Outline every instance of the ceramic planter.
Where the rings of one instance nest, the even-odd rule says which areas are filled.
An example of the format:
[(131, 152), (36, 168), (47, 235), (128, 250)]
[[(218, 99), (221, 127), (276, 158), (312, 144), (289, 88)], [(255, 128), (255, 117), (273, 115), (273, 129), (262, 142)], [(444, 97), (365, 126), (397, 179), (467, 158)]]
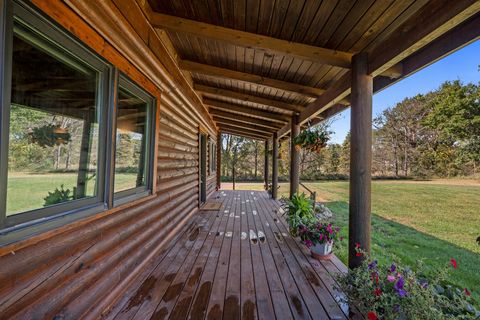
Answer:
[(312, 257), (318, 260), (329, 260), (331, 256), (333, 244), (333, 240), (329, 242), (315, 245), (310, 248), (311, 254)]

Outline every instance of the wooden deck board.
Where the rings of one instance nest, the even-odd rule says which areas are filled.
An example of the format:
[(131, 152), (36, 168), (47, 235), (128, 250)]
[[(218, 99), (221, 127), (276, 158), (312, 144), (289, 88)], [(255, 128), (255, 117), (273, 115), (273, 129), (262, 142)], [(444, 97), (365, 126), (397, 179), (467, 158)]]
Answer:
[(266, 192), (252, 191), (220, 191), (211, 196), (221, 203), (221, 211), (200, 211), (179, 237), (152, 266), (150, 273), (142, 276), (126, 293), (106, 318), (131, 319), (318, 319), (330, 319), (363, 318), (357, 312), (353, 312), (339, 300), (343, 295), (334, 288), (335, 281), (331, 273), (346, 271), (346, 267), (335, 256), (331, 261), (319, 262), (310, 257), (306, 248), (287, 233), (288, 228), (279, 211), (279, 202), (269, 199)]

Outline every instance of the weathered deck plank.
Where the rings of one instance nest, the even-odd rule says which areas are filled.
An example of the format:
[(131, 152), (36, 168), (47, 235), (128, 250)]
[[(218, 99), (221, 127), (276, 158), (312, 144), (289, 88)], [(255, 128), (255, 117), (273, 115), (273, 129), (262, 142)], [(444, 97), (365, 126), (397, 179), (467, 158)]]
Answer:
[(306, 248), (288, 234), (288, 228), (279, 211), (279, 202), (271, 200), (265, 192), (251, 191), (222, 191), (214, 194), (211, 201), (222, 202), (221, 211), (202, 211), (195, 216), (191, 224), (171, 247), (152, 266), (150, 274), (146, 274), (131, 288), (106, 317), (122, 319), (297, 319), (332, 319), (363, 318), (358, 314), (349, 310), (348, 306), (340, 303), (341, 293), (334, 288), (332, 273), (346, 271), (345, 267), (335, 256), (332, 261), (318, 262), (310, 257)]

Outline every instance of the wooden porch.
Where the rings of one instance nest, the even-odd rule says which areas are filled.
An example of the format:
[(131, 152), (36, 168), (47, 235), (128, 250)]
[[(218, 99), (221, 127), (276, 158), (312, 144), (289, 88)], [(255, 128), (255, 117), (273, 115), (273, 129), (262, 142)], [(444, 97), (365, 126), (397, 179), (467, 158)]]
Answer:
[(279, 202), (269, 198), (265, 191), (218, 191), (210, 198), (209, 202), (221, 202), (220, 211), (199, 211), (166, 250), (150, 262), (148, 267), (121, 297), (105, 316), (110, 319), (222, 319), (293, 319), (333, 319), (362, 318), (359, 314), (350, 311), (347, 305), (340, 303), (340, 293), (335, 290), (332, 274), (347, 271), (345, 266), (336, 256), (330, 261), (319, 262), (310, 257), (306, 248), (288, 234), (287, 226), (279, 209)]

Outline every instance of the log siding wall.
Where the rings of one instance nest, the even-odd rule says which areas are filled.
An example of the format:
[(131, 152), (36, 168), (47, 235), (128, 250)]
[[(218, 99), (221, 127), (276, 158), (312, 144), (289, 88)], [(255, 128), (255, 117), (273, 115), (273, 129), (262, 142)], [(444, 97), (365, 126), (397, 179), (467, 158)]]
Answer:
[[(216, 129), (210, 117), (199, 101), (157, 37), (144, 18), (139, 5), (132, 1), (109, 1), (91, 2), (54, 0), (50, 1), (32, 0), (33, 3), (95, 51), (128, 75), (148, 91), (160, 99), (160, 110), (157, 127), (156, 193), (149, 197), (87, 218), (0, 248), (0, 319), (17, 318), (52, 318), (58, 315), (68, 319), (93, 318), (108, 314), (109, 307), (121, 294), (128, 284), (148, 269), (151, 257), (161, 255), (165, 244), (175, 240), (176, 233), (198, 209), (199, 200), (198, 139), (199, 127), (206, 128), (210, 139), (216, 142)], [(215, 189), (216, 173), (221, 173), (218, 168), (213, 174), (208, 169), (207, 190), (209, 196)]]

